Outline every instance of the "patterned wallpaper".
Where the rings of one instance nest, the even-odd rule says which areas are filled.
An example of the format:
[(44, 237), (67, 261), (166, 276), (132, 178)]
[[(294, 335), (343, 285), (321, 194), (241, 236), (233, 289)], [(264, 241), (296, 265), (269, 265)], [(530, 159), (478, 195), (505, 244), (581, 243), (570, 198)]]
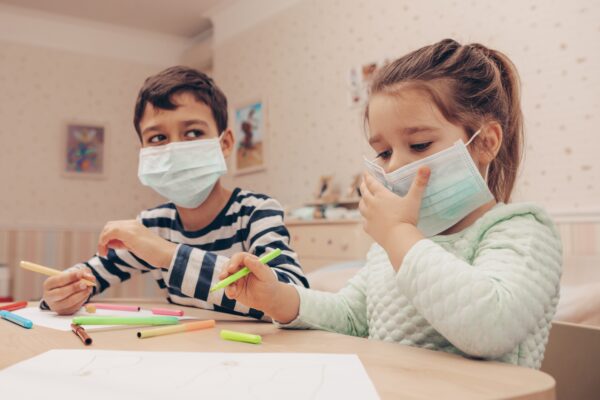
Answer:
[[(148, 75), (157, 72), (156, 68), (130, 62), (4, 42), (0, 42), (0, 144), (0, 226), (57, 227), (73, 228), (79, 226), (101, 228), (107, 220), (134, 218), (140, 210), (159, 202), (160, 198), (139, 184), (137, 177), (137, 160), (138, 142), (132, 123), (133, 108), (138, 89)], [(107, 138), (105, 161), (107, 172), (105, 179), (93, 180), (66, 178), (61, 175), (66, 125), (71, 122), (101, 124), (105, 126)]]
[(538, 202), (555, 212), (586, 212), (600, 215), (600, 163), (598, 155), (600, 136), (596, 133), (600, 114), (600, 5), (594, 0), (556, 1), (509, 0), (501, 2), (489, 1), (303, 0), (276, 16), (221, 44), (215, 50), (214, 75), (234, 106), (256, 98), (265, 99), (268, 115), (270, 165), (267, 171), (228, 179), (230, 183), (269, 193), (289, 205), (310, 200), (319, 176), (332, 172), (342, 187), (349, 185), (352, 175), (361, 170), (361, 157), (367, 150), (361, 123), (361, 111), (348, 107), (348, 74), (351, 67), (402, 55), (411, 50), (447, 37), (452, 37), (464, 43), (477, 41), (506, 52), (518, 66), (523, 84), (523, 108), (526, 119), (526, 155), (515, 198)]

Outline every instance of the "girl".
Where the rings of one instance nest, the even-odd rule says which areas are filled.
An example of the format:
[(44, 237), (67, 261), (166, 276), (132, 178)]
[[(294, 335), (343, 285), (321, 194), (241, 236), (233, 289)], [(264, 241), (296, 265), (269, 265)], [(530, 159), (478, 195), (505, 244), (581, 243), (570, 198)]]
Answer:
[(478, 44), (464, 45), (448, 39), (413, 52), (384, 67), (374, 79), (365, 117), (369, 130), (369, 141), (377, 156), (374, 162), (366, 162), (371, 173), (363, 176), (360, 207), (366, 231), (376, 242), (368, 253), (366, 266), (338, 293), (325, 293), (280, 283), (268, 267), (260, 264), (255, 256), (241, 253), (234, 256), (221, 279), (246, 266), (254, 273), (226, 288), (226, 295), (254, 308), (262, 309), (282, 327), (320, 329), (499, 361), (535, 368), (540, 367), (558, 297), (561, 268), (561, 242), (553, 224), (543, 209), (531, 204), (508, 204), (520, 162), (523, 134), (517, 71), (509, 59), (501, 53)]

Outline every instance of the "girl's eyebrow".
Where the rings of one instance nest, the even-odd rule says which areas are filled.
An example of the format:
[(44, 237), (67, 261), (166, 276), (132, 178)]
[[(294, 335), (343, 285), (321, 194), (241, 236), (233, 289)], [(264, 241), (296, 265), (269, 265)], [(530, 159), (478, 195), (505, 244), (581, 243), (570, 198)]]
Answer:
[(403, 129), (403, 131), (406, 135), (410, 135), (415, 134), (421, 132), (432, 131), (436, 130), (436, 128), (428, 126), (416, 126), (412, 127), (407, 127)]
[[(429, 126), (415, 126), (411, 127), (406, 127), (400, 130), (406, 135), (412, 135), (417, 133), (435, 131), (437, 130), (437, 128)], [(376, 143), (381, 142), (382, 138), (380, 134), (376, 134), (374, 135), (368, 139), (369, 144), (372, 145)]]
[(370, 145), (374, 145), (373, 144), (381, 141), (381, 135), (377, 134), (370, 137), (369, 137), (368, 141)]

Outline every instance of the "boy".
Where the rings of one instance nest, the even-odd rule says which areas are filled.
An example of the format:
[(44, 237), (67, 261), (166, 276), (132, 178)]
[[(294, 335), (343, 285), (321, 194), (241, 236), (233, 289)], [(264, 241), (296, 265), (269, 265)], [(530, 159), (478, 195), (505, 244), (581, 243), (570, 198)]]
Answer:
[[(227, 128), (227, 98), (208, 76), (191, 68), (176, 66), (148, 78), (141, 89), (135, 107), (134, 124), (141, 143), (138, 175), (142, 184), (149, 186), (169, 200), (166, 204), (141, 212), (137, 220), (115, 221), (108, 222), (100, 235), (97, 256), (45, 281), (42, 308), (53, 310), (60, 314), (73, 314), (92, 296), (112, 285), (129, 279), (132, 273), (150, 273), (170, 302), (259, 318), (264, 314), (226, 297), (223, 290), (208, 293), (232, 254), (244, 251), (260, 256), (276, 248), (281, 248), (283, 254), (268, 264), (279, 281), (308, 287), (308, 283), (297, 261), (297, 256), (289, 246), (289, 234), (283, 223), (283, 212), (278, 202), (266, 196), (237, 188), (231, 191), (221, 185), (220, 178), (226, 171), (225, 159), (234, 149), (234, 139), (231, 129)], [(82, 278), (94, 280), (97, 286), (89, 289), (81, 282)]]

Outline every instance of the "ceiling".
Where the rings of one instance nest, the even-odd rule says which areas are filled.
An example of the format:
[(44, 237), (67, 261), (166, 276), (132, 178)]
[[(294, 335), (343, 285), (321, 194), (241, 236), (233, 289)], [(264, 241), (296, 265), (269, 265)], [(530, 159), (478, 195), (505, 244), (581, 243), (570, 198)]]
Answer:
[(212, 30), (212, 22), (206, 16), (208, 11), (232, 2), (232, 0), (0, 0), (0, 4), (56, 14), (63, 16), (71, 17), (160, 33), (173, 35), (185, 38), (193, 38)]

